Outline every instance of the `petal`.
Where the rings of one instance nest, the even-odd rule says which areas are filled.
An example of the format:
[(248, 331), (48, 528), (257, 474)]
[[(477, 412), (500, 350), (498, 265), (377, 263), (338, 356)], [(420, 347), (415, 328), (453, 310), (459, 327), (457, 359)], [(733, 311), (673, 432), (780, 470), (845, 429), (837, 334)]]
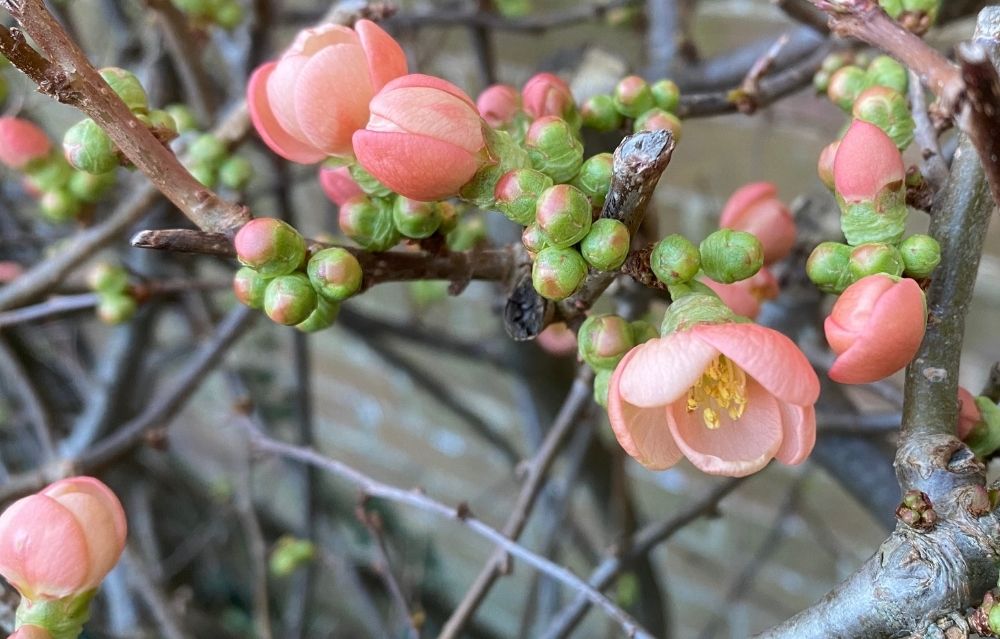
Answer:
[(314, 27), (305, 29), (299, 32), (294, 40), (282, 57), (288, 57), (300, 55), (308, 57), (331, 45), (340, 44), (347, 44), (360, 45), (359, 36), (351, 29), (343, 25), (331, 24), (324, 24)]
[(816, 439), (816, 431), (815, 410), (814, 406), (799, 406), (778, 401), (778, 406), (781, 412), (783, 431), (782, 443), (774, 457), (786, 465), (796, 465), (804, 461), (813, 450)]
[(278, 155), (290, 161), (306, 164), (317, 162), (327, 156), (313, 146), (304, 143), (293, 137), (282, 128), (273, 114), (267, 96), (267, 82), (277, 63), (271, 62), (258, 67), (250, 77), (247, 88), (248, 104), (251, 119), (258, 133), (267, 146)]
[(735, 422), (726, 413), (720, 414), (720, 426), (716, 429), (708, 429), (704, 424), (699, 410), (688, 413), (684, 402), (676, 402), (667, 407), (667, 421), (676, 444), (693, 465), (706, 473), (738, 477), (748, 475), (762, 469), (775, 455), (782, 443), (782, 422), (777, 400), (761, 385), (750, 381), (747, 388), (748, 402), (743, 415)]
[(729, 284), (717, 282), (707, 277), (699, 280), (707, 286), (736, 314), (752, 319), (756, 318), (760, 310), (760, 301), (751, 293), (746, 280)]
[(328, 167), (320, 167), (318, 178), (322, 190), (331, 201), (340, 206), (351, 198), (365, 193), (352, 178), (347, 167), (332, 168)]
[(114, 524), (114, 538), (120, 545), (124, 545), (127, 533), (127, 522), (124, 510), (118, 497), (108, 486), (96, 478), (87, 476), (78, 476), (57, 481), (47, 487), (41, 492), (45, 495), (57, 499), (64, 495), (76, 492), (87, 494), (92, 496), (100, 502), (104, 511)]
[(296, 116), (306, 140), (329, 154), (351, 154), (351, 134), (365, 126), (368, 118), (368, 104), (372, 96), (372, 92), (363, 51), (358, 47), (350, 45), (335, 45), (326, 48), (312, 57), (300, 72), (294, 86), (294, 99)]
[(867, 122), (855, 119), (841, 141), (834, 160), (834, 175), (836, 191), (847, 201), (859, 201), (873, 199), (887, 185), (904, 181), (905, 169), (901, 154), (891, 139), (878, 127)]
[(665, 406), (683, 396), (701, 377), (707, 367), (719, 354), (718, 350), (695, 336), (689, 331), (673, 333), (641, 344), (630, 351), (630, 363), (626, 368), (624, 358), (615, 371), (622, 371), (621, 391), (626, 401), (639, 407)]
[(720, 228), (733, 228), (744, 221), (743, 219), (751, 206), (764, 199), (777, 197), (777, 190), (775, 185), (769, 182), (756, 182), (747, 184), (734, 191), (726, 203), (721, 214), (719, 224)]
[(404, 132), (422, 135), (459, 146), (471, 153), (476, 153), (483, 147), (482, 122), (478, 111), (453, 95), (434, 88), (412, 87), (382, 91), (370, 103), (371, 117), (367, 130)]
[(422, 74), (408, 74), (395, 79), (388, 83), (383, 87), (383, 91), (387, 91), (405, 88), (416, 87), (437, 89), (460, 99), (475, 109), (475, 104), (469, 96), (457, 86), (440, 78)]
[(354, 150), (358, 160), (365, 169), (393, 191), (411, 199), (422, 201), (434, 201), (453, 196), (473, 177), (480, 165), (477, 156), (457, 146), (420, 135), (360, 130), (353, 136)]
[(819, 379), (805, 356), (792, 340), (777, 331), (756, 324), (744, 323), (728, 323), (713, 325), (699, 325), (692, 328), (690, 332), (711, 345), (734, 362), (778, 399), (802, 406), (814, 404), (819, 395)]
[(296, 55), (285, 57), (278, 61), (266, 84), (267, 98), (275, 118), (284, 130), (288, 132), (291, 136), (301, 141), (307, 142), (301, 129), (296, 111), (294, 89), (300, 73), (311, 58), (304, 56)]
[(641, 408), (630, 404), (622, 398), (620, 390), (620, 380), (626, 364), (637, 353), (635, 348), (619, 364), (609, 384), (608, 413), (611, 426), (619, 443), (626, 452), (650, 470), (663, 470), (676, 464), (683, 456), (673, 439), (666, 424), (666, 415), (663, 407)]
[(100, 499), (87, 493), (78, 492), (60, 496), (57, 501), (74, 515), (84, 533), (85, 540), (90, 558), (89, 569), (84, 588), (96, 588), (118, 561), (124, 546), (124, 539), (117, 538), (116, 522)]
[(407, 62), (405, 54), (398, 42), (375, 23), (368, 20), (360, 20), (354, 26), (360, 41), (361, 46), (366, 54), (372, 88), (376, 93), (388, 82), (407, 73)]

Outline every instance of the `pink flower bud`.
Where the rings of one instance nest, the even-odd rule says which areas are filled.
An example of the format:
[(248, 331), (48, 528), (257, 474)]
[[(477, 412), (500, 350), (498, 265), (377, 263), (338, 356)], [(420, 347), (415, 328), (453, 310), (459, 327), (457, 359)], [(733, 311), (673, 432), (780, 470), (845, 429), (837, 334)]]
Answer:
[(873, 201), (886, 187), (895, 189), (901, 188), (905, 177), (905, 170), (901, 154), (892, 141), (879, 127), (861, 120), (854, 120), (838, 147), (834, 163), (834, 182), (837, 193), (847, 202)]
[(498, 128), (508, 124), (521, 108), (521, 96), (515, 88), (509, 85), (495, 84), (484, 90), (476, 100), (476, 105), (481, 116), (491, 127)]
[(14, 633), (7, 638), (10, 639), (52, 639), (52, 637), (48, 631), (40, 626), (32, 625), (21, 625)]
[(834, 173), (834, 164), (840, 141), (838, 140), (826, 146), (821, 152), (818, 160), (817, 169), (818, 175), (823, 184), (832, 190), (835, 188)]
[(339, 206), (352, 197), (365, 194), (352, 178), (348, 166), (334, 168), (324, 166), (319, 169), (318, 176), (320, 185), (323, 191), (330, 200)]
[(562, 322), (550, 325), (537, 336), (536, 342), (542, 349), (551, 355), (557, 357), (565, 357), (576, 353), (577, 349), (577, 341), (576, 334)]
[(46, 134), (38, 126), (24, 119), (13, 117), (0, 117), (0, 162), (12, 169), (21, 170), (34, 161), (45, 157), (51, 149), (51, 142)]
[(417, 74), (412, 74), (393, 80), (370, 102), (371, 116), (366, 128), (353, 134), (354, 150), (361, 165), (387, 187), (408, 198), (420, 201), (433, 201), (451, 197), (476, 174), (484, 158), (483, 122), (472, 100), (456, 86), (438, 78)]
[(549, 73), (538, 73), (527, 81), (522, 90), (522, 98), (525, 111), (534, 119), (550, 115), (559, 117), (568, 121), (572, 121), (576, 113), (576, 104), (568, 84), (556, 75)]
[(720, 227), (733, 229), (752, 233), (761, 241), (764, 249), (764, 264), (769, 265), (782, 259), (789, 254), (794, 245), (796, 237), (796, 227), (795, 222), (789, 210), (777, 197), (776, 187), (770, 182), (758, 182), (745, 185), (734, 192), (726, 203), (720, 218)]
[(0, 573), (26, 598), (32, 600), (61, 598), (86, 592), (96, 588), (117, 562), (124, 548), (127, 528), (124, 510), (114, 493), (100, 481), (91, 477), (75, 477), (58, 481), (36, 494), (18, 500), (0, 515)]
[(957, 428), (957, 433), (959, 438), (964, 440), (969, 434), (982, 420), (982, 415), (980, 410), (975, 401), (975, 397), (966, 389), (960, 386), (958, 390), (958, 398), (960, 406)]
[(777, 280), (766, 266), (756, 273), (753, 277), (728, 284), (719, 283), (706, 277), (700, 281), (714, 291), (719, 297), (734, 313), (752, 319), (756, 318), (764, 301), (776, 298), (780, 292)]
[(830, 378), (840, 383), (851, 384), (870, 383), (886, 377), (905, 367), (916, 354), (924, 335), (926, 320), (926, 305), (923, 292), (913, 279), (897, 279), (882, 273), (865, 277), (848, 287), (838, 299), (824, 325), (827, 340), (837, 357), (829, 372)]
[(6, 284), (11, 282), (18, 278), (24, 271), (23, 267), (17, 262), (6, 260), (0, 260), (0, 284)]
[(369, 102), (389, 81), (405, 74), (407, 70), (405, 55), (397, 42), (373, 22), (360, 19), (354, 29), (330, 24), (302, 31), (281, 58), (258, 67), (248, 82), (247, 97), (251, 118), (262, 139), (277, 154), (291, 161), (308, 164), (316, 162), (329, 155), (352, 155), (352, 133), (364, 127), (369, 115)]

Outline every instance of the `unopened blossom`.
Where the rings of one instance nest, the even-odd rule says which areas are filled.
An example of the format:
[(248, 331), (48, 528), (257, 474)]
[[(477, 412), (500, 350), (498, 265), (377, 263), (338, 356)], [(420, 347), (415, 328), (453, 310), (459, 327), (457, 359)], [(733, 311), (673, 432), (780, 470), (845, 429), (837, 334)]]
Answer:
[(87, 592), (96, 588), (117, 562), (124, 548), (127, 527), (124, 510), (114, 493), (96, 478), (80, 476), (57, 481), (40, 492), (16, 501), (0, 517), (0, 573), (28, 600), (58, 599)]
[(339, 25), (327, 24), (300, 32), (291, 46), (278, 60), (266, 63), (255, 70), (248, 83), (247, 98), (251, 118), (260, 136), (275, 153), (294, 162), (315, 163), (330, 155), (350, 156), (352, 152), (352, 134), (364, 127), (369, 117), (369, 102), (388, 82), (405, 74), (407, 70), (405, 55), (397, 42), (372, 21), (359, 20), (353, 29)]
[(706, 277), (699, 280), (714, 291), (719, 297), (734, 313), (754, 320), (759, 313), (763, 302), (777, 297), (779, 293), (779, 286), (777, 280), (768, 268), (764, 267), (752, 277), (729, 284), (720, 283)]
[(753, 323), (698, 324), (648, 341), (631, 350), (617, 366), (609, 386), (608, 413), (615, 435), (626, 452), (650, 470), (664, 470), (684, 457), (705, 473), (742, 477), (762, 469), (773, 457), (786, 464), (799, 464), (810, 454), (816, 439), (814, 404), (819, 395), (819, 382), (807, 359), (791, 340), (776, 331)]
[(777, 188), (771, 182), (758, 182), (747, 184), (736, 190), (730, 197), (723, 209), (720, 219), (720, 227), (752, 233), (759, 239), (764, 249), (764, 264), (769, 265), (782, 259), (789, 254), (794, 245), (796, 237), (796, 224), (788, 207), (777, 198)]
[(350, 198), (364, 194), (363, 190), (351, 176), (348, 167), (333, 167), (323, 166), (319, 169), (318, 176), (320, 185), (325, 195), (334, 203), (340, 206)]
[(884, 378), (904, 368), (914, 357), (924, 336), (927, 312), (924, 294), (916, 282), (907, 278), (901, 279), (883, 274), (875, 274), (863, 278), (851, 285), (841, 294), (824, 323), (825, 334), (830, 347), (837, 356), (829, 372), (830, 378), (840, 383), (851, 384), (870, 383)]
[(556, 116), (571, 122), (577, 118), (575, 101), (569, 86), (564, 80), (551, 73), (543, 72), (533, 76), (525, 83), (521, 93), (524, 110), (534, 119), (546, 116)]
[(976, 403), (975, 398), (968, 390), (960, 386), (958, 390), (959, 412), (959, 417), (957, 427), (957, 434), (960, 439), (965, 439), (968, 434), (982, 421), (982, 415), (980, 410)]
[(476, 105), (481, 116), (491, 127), (501, 127), (512, 121), (517, 113), (521, 110), (521, 94), (512, 86), (501, 84), (495, 84), (486, 88), (477, 98)]
[(21, 170), (34, 161), (41, 159), (47, 156), (51, 148), (51, 142), (45, 132), (36, 125), (25, 119), (14, 117), (0, 117), (0, 163), (15, 170)]
[(556, 357), (563, 357), (576, 353), (577, 349), (577, 337), (575, 332), (568, 328), (566, 323), (560, 322), (549, 325), (541, 332), (536, 339), (536, 343), (545, 351), (549, 354)]

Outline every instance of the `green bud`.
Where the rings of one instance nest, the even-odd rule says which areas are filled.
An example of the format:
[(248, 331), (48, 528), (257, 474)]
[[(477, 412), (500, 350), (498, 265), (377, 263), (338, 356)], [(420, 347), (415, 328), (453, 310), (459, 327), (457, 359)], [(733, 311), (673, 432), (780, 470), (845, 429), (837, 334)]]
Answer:
[(181, 133), (198, 129), (198, 123), (193, 111), (187, 105), (181, 104), (173, 104), (168, 106), (164, 110), (171, 116), (175, 123), (176, 130)]
[(570, 296), (579, 288), (587, 274), (587, 265), (579, 252), (572, 248), (561, 248), (550, 246), (539, 251), (535, 258), (532, 269), (532, 282), (535, 289), (541, 296), (551, 300), (561, 300)]
[(577, 187), (589, 198), (594, 209), (602, 209), (611, 185), (613, 170), (613, 157), (611, 153), (600, 153), (589, 158), (583, 163), (578, 174), (572, 179), (571, 184)]
[(577, 335), (578, 351), (579, 358), (595, 369), (613, 369), (625, 355), (636, 343), (630, 324), (620, 316), (614, 315), (591, 315), (581, 325)]
[(814, 89), (818, 94), (822, 94), (828, 91), (830, 82), (831, 74), (828, 72), (821, 69), (814, 74), (812, 82)]
[(590, 232), (592, 217), (590, 202), (582, 191), (569, 184), (557, 184), (543, 191), (537, 200), (535, 220), (538, 226), (545, 235), (550, 245), (560, 248), (566, 248), (582, 240)]
[(902, 0), (879, 0), (879, 4), (884, 11), (891, 17), (895, 19), (899, 18), (903, 11), (903, 4)]
[(514, 222), (525, 226), (530, 225), (535, 219), (535, 213), (537, 201), (542, 192), (553, 186), (553, 181), (548, 175), (530, 168), (522, 168), (507, 172), (497, 181), (494, 191), (495, 207), (509, 219)]
[(833, 242), (823, 242), (814, 249), (809, 258), (806, 265), (806, 271), (808, 278), (824, 293), (841, 294), (853, 281), (850, 269), (850, 260), (852, 249), (849, 245)]
[(239, 191), (244, 189), (254, 176), (254, 169), (252, 164), (247, 158), (238, 155), (234, 155), (225, 160), (218, 169), (218, 178), (221, 183), (228, 188)]
[(345, 249), (337, 247), (322, 249), (314, 254), (308, 263), (307, 270), (310, 281), (318, 293), (332, 301), (342, 301), (357, 292), (361, 286), (363, 274), (361, 266), (355, 256)]
[(389, 250), (399, 242), (400, 235), (393, 221), (393, 207), (385, 200), (377, 200), (361, 195), (348, 200), (339, 208), (339, 225), (344, 234), (367, 250), (376, 252)]
[(315, 308), (305, 320), (295, 325), (296, 329), (302, 332), (309, 333), (317, 332), (326, 329), (333, 325), (339, 313), (340, 304), (329, 300), (319, 295)]
[(852, 64), (841, 68), (831, 75), (827, 92), (828, 97), (845, 112), (850, 112), (856, 99), (868, 86), (868, 78), (862, 69)]
[(625, 117), (636, 118), (646, 111), (656, 106), (656, 102), (650, 86), (642, 77), (632, 75), (624, 78), (616, 85), (614, 93), (614, 100), (617, 110)]
[(34, 189), (41, 192), (55, 190), (66, 186), (75, 172), (66, 160), (62, 154), (54, 151), (47, 157), (30, 165), (27, 170), (27, 183)]
[(287, 577), (300, 567), (311, 561), (315, 555), (315, 547), (313, 543), (307, 540), (285, 535), (277, 541), (269, 559), (269, 566), (271, 574), (280, 578)]
[(259, 309), (263, 308), (265, 293), (269, 280), (250, 267), (241, 267), (234, 276), (233, 285), (233, 291), (238, 301), (247, 306), (254, 309)]
[(131, 111), (140, 114), (146, 113), (149, 107), (147, 94), (141, 83), (135, 75), (129, 71), (118, 67), (105, 67), (100, 70), (100, 74), (110, 87), (122, 100)]
[(604, 132), (616, 130), (622, 126), (622, 117), (615, 105), (613, 98), (606, 94), (598, 94), (588, 99), (581, 108), (581, 112), (584, 126), (591, 128), (597, 131)]
[(115, 171), (102, 174), (93, 174), (81, 171), (73, 171), (66, 187), (73, 196), (85, 203), (93, 203), (97, 201), (114, 185), (116, 178)]
[(449, 201), (442, 201), (437, 203), (441, 220), (438, 230), (439, 233), (446, 235), (450, 233), (458, 227), (459, 219), (459, 215), (457, 207)]
[(205, 165), (214, 169), (218, 168), (228, 155), (228, 151), (224, 142), (213, 134), (207, 133), (201, 135), (192, 142), (187, 152), (194, 163)]
[(522, 243), (530, 253), (537, 253), (550, 245), (544, 233), (537, 224), (532, 224), (524, 228), (522, 235)]
[(172, 115), (167, 110), (157, 110), (149, 111), (148, 117), (150, 128), (158, 132), (158, 138), (162, 141), (168, 141), (176, 138), (179, 133), (177, 123)]
[(879, 85), (865, 90), (856, 100), (853, 107), (853, 114), (855, 118), (869, 122), (881, 128), (893, 141), (900, 150), (905, 149), (913, 140), (915, 124), (911, 114), (907, 100), (904, 96), (891, 89)]
[(906, 95), (908, 87), (908, 74), (906, 68), (890, 56), (880, 55), (873, 59), (866, 70), (866, 74), (870, 86), (880, 86), (888, 88), (902, 95)]
[(66, 131), (63, 140), (63, 147), (66, 160), (76, 169), (97, 174), (110, 172), (120, 165), (116, 147), (107, 134), (92, 119), (85, 119), (75, 124)]
[(941, 252), (939, 243), (932, 237), (922, 234), (914, 234), (903, 241), (899, 247), (904, 265), (904, 272), (907, 276), (919, 279), (929, 277), (941, 260)]
[(128, 273), (122, 266), (105, 262), (99, 262), (90, 269), (87, 275), (87, 283), (90, 289), (105, 295), (119, 295), (124, 294), (128, 287)]
[(668, 79), (664, 79), (656, 82), (650, 87), (656, 106), (664, 110), (672, 113), (676, 112), (680, 99), (680, 90), (676, 83)]
[(980, 412), (980, 421), (966, 437), (964, 441), (977, 456), (982, 458), (992, 454), (1000, 448), (1000, 408), (988, 397), (981, 396), (975, 398), (975, 403)]
[(66, 189), (59, 189), (57, 190), (44, 192), (39, 199), (39, 208), (44, 217), (53, 222), (60, 223), (68, 221), (76, 217), (80, 212), (83, 204)]
[(214, 21), (222, 28), (228, 30), (232, 30), (239, 26), (245, 19), (245, 11), (240, 3), (232, 1), (220, 3), (216, 8), (214, 14)]
[(841, 210), (841, 228), (849, 244), (853, 246), (868, 242), (884, 242), (897, 245), (902, 239), (908, 215), (908, 210), (905, 204), (905, 188), (886, 188), (872, 201), (847, 202), (838, 193), (834, 193)]
[(614, 372), (614, 369), (600, 369), (595, 372), (593, 387), (593, 396), (595, 403), (604, 408), (607, 408), (609, 390), (610, 382)]
[(283, 221), (275, 218), (255, 218), (240, 228), (233, 241), (240, 264), (253, 268), (266, 277), (272, 277), (286, 275), (298, 269), (305, 259), (306, 249), (305, 241), (295, 228)]
[(393, 194), (391, 190), (383, 185), (373, 176), (369, 173), (358, 163), (354, 163), (349, 166), (349, 171), (352, 178), (365, 193), (374, 197), (386, 197)]
[(821, 65), (821, 70), (829, 74), (832, 74), (844, 66), (849, 62), (848, 57), (842, 53), (831, 53), (825, 57)]
[(921, 25), (924, 31), (928, 28), (933, 25), (936, 20), (941, 4), (941, 0), (902, 0), (902, 5), (905, 12), (925, 16)]
[(990, 610), (988, 614), (988, 624), (990, 631), (996, 635), (1000, 635), (1000, 605), (994, 605)]
[(199, 18), (203, 18), (211, 14), (216, 4), (216, 0), (172, 0), (172, 3), (182, 12), (192, 17)]
[(701, 258), (698, 248), (684, 236), (677, 234), (672, 234), (660, 240), (654, 247), (650, 255), (650, 263), (651, 269), (659, 281), (669, 286), (692, 280), (701, 268)]
[(448, 248), (453, 251), (463, 251), (470, 250), (486, 240), (486, 225), (484, 219), (478, 215), (464, 217), (455, 229), (446, 238)]
[(677, 116), (662, 109), (657, 108), (653, 108), (640, 115), (634, 122), (634, 132), (668, 130), (672, 133), (675, 142), (680, 142), (682, 131), (682, 126), (681, 122)]
[(98, 318), (103, 322), (109, 324), (118, 324), (123, 323), (131, 319), (136, 313), (138, 306), (136, 301), (133, 297), (123, 294), (101, 294), (96, 311)]
[(528, 130), (525, 140), (525, 146), (532, 165), (538, 170), (548, 175), (557, 183), (568, 182), (579, 170), (583, 161), (583, 146), (570, 125), (560, 118), (553, 116), (546, 116), (536, 120)]
[(664, 316), (660, 329), (660, 334), (664, 336), (674, 332), (686, 330), (697, 324), (714, 324), (731, 322), (740, 320), (725, 303), (709, 290), (707, 293), (693, 293), (679, 297), (675, 297)]
[(631, 321), (631, 326), (636, 345), (644, 343), (652, 339), (660, 337), (655, 325), (645, 320), (637, 320), (632, 322)]
[(265, 291), (264, 302), (264, 311), (271, 320), (279, 324), (291, 326), (298, 324), (306, 320), (317, 307), (317, 296), (308, 278), (303, 273), (294, 273), (276, 277), (270, 280)]
[(505, 131), (499, 131), (484, 125), (482, 130), (486, 144), (486, 149), (491, 161), (483, 163), (472, 179), (462, 187), (459, 194), (461, 198), (483, 209), (493, 208), (496, 185), (503, 175), (512, 170), (531, 167), (531, 160), (528, 153), (515, 139), (511, 134)]
[(856, 281), (869, 275), (884, 273), (898, 278), (903, 272), (904, 265), (902, 257), (898, 249), (894, 246), (884, 243), (864, 243), (853, 248), (849, 262), (849, 268), (852, 280)]
[(580, 244), (580, 250), (583, 257), (588, 264), (596, 269), (603, 271), (610, 271), (618, 269), (624, 262), (629, 252), (630, 236), (627, 226), (618, 220), (607, 218), (602, 218), (592, 223), (591, 228)]
[(448, 297), (448, 282), (436, 280), (420, 280), (416, 281), (408, 282), (407, 291), (411, 301), (417, 309), (424, 309), (444, 300)]
[(416, 239), (426, 238), (434, 234), (440, 225), (441, 220), (440, 211), (436, 202), (423, 202), (409, 199), (399, 195), (395, 200), (392, 211), (393, 221), (398, 231), (405, 237)]
[(699, 248), (702, 269), (709, 278), (722, 283), (730, 283), (750, 278), (759, 271), (763, 264), (763, 248), (758, 238), (750, 233), (728, 229), (721, 229), (714, 232), (702, 241)]
[(198, 162), (191, 165), (188, 169), (193, 178), (203, 185), (209, 188), (215, 188), (218, 178), (218, 172), (211, 166), (207, 164)]

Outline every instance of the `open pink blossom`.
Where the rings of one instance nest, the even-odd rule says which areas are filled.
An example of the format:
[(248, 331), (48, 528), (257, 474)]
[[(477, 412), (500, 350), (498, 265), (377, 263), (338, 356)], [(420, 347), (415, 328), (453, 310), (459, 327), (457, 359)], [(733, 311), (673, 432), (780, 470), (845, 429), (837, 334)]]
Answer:
[(369, 116), (368, 106), (372, 97), (389, 81), (405, 74), (407, 70), (405, 55), (397, 42), (373, 22), (360, 19), (353, 28), (329, 24), (301, 31), (291, 46), (278, 60), (266, 63), (256, 69), (248, 82), (247, 97), (251, 119), (260, 136), (275, 153), (291, 161), (307, 164), (316, 162), (330, 155), (350, 156), (352, 150), (351, 137), (356, 130), (363, 128)]
[(521, 92), (524, 110), (534, 119), (546, 116), (555, 116), (566, 119), (572, 114), (575, 108), (575, 101), (569, 86), (564, 80), (551, 73), (543, 72), (532, 76), (524, 85)]
[(750, 278), (729, 284), (720, 283), (705, 277), (699, 280), (714, 291), (725, 304), (736, 314), (753, 319), (759, 314), (762, 302), (776, 298), (780, 292), (777, 280), (768, 268), (764, 267)]
[(769, 265), (782, 259), (789, 254), (794, 245), (796, 237), (796, 224), (789, 209), (777, 198), (777, 190), (774, 184), (767, 182), (748, 183), (735, 191), (724, 206), (720, 219), (720, 227), (753, 233), (761, 242), (764, 249), (764, 263)]
[(975, 397), (966, 389), (960, 386), (958, 390), (959, 410), (959, 417), (957, 427), (957, 433), (959, 438), (964, 440), (970, 433), (982, 420), (981, 412), (975, 401)]
[(865, 121), (855, 119), (836, 149), (836, 155), (833, 162), (833, 175), (836, 192), (847, 202), (861, 202), (874, 200), (885, 188), (901, 188), (905, 177), (905, 170), (901, 154), (891, 139), (878, 127)]
[(913, 359), (924, 336), (926, 320), (926, 306), (924, 294), (915, 281), (907, 278), (899, 279), (883, 274), (876, 274), (862, 278), (847, 288), (838, 299), (823, 325), (827, 341), (837, 357), (829, 372), (830, 378), (840, 383), (851, 384), (871, 383), (886, 377), (902, 369)]
[(14, 633), (7, 638), (10, 639), (52, 639), (51, 634), (44, 628), (34, 625), (21, 625)]
[(354, 134), (354, 150), (360, 164), (379, 181), (397, 193), (416, 201), (433, 201), (453, 196), (474, 176), (484, 158), (483, 122), (473, 101), (456, 86), (439, 78), (418, 74), (410, 74), (389, 82), (370, 103), (371, 117), (366, 127)]
[(495, 128), (503, 126), (510, 122), (521, 109), (521, 97), (519, 92), (512, 86), (501, 84), (495, 84), (488, 87), (477, 97), (476, 104), (479, 112), (482, 117), (490, 126)]
[(352, 197), (365, 194), (351, 176), (348, 167), (330, 167), (324, 166), (319, 169), (318, 177), (321, 188), (327, 197), (333, 202), (339, 206)]
[(124, 548), (127, 527), (124, 510), (116, 496), (105, 484), (94, 478), (81, 476), (57, 481), (38, 493), (15, 501), (0, 517), (0, 573), (26, 598), (32, 600), (61, 598), (89, 591), (97, 587), (117, 562)]
[(799, 464), (810, 454), (815, 442), (815, 403), (819, 393), (819, 381), (807, 359), (792, 341), (776, 331), (751, 323), (701, 324), (651, 340), (632, 349), (616, 367), (609, 386), (608, 414), (615, 435), (626, 452), (653, 471), (669, 468), (685, 457), (705, 473), (742, 477), (762, 469), (773, 457), (786, 464)]
[(10, 168), (17, 170), (23, 169), (32, 162), (47, 156), (51, 148), (51, 142), (45, 132), (32, 122), (16, 117), (0, 117), (0, 162)]

